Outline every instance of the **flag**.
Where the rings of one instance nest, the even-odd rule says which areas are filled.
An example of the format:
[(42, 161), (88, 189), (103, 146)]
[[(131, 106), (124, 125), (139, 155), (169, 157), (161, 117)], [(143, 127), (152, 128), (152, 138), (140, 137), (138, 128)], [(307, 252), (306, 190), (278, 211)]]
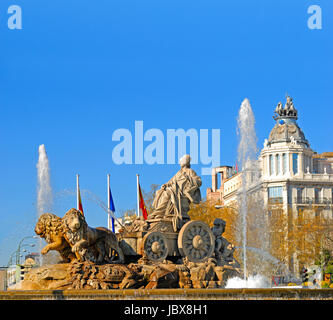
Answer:
[(236, 161), (236, 173), (238, 173), (238, 166)]
[(146, 221), (148, 216), (144, 201), (141, 190), (140, 185), (141, 184), (138, 184), (139, 192), (139, 208), (141, 209), (142, 213), (143, 216)]
[(81, 210), (82, 215), (84, 215), (83, 210), (82, 202), (80, 193), (80, 189), (78, 187), (78, 208), (77, 208), (80, 212)]
[[(115, 208), (112, 196), (111, 189), (109, 186), (109, 195), (108, 200), (109, 198), (109, 205), (108, 203), (109, 209), (110, 211), (114, 213), (115, 212)], [(111, 218), (111, 228), (112, 232), (115, 232), (114, 218), (112, 216)]]
[(82, 202), (80, 193), (79, 182), (79, 176), (77, 173), (76, 177), (77, 181), (77, 210), (79, 210), (82, 214), (83, 215), (84, 215), (83, 210)]

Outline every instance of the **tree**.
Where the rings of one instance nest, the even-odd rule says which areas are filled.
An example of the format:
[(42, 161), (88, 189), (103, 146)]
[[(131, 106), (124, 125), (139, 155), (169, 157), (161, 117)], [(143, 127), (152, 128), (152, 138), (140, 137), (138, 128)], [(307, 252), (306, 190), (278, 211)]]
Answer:
[(159, 185), (155, 184), (151, 184), (150, 189), (148, 192), (145, 192), (143, 189), (142, 192), (146, 208), (149, 215), (153, 210), (153, 203), (155, 196), (157, 189), (158, 191)]
[(299, 266), (313, 264), (321, 255), (323, 248), (330, 248), (332, 251), (332, 244), (329, 240), (333, 231), (331, 225), (331, 219), (323, 215), (318, 208), (314, 207), (307, 209), (299, 210), (296, 212), (289, 207), (286, 213), (281, 207), (275, 206), (275, 208), (270, 208), (269, 225), (270, 234), (271, 254), (289, 266), (293, 257), (297, 259)]

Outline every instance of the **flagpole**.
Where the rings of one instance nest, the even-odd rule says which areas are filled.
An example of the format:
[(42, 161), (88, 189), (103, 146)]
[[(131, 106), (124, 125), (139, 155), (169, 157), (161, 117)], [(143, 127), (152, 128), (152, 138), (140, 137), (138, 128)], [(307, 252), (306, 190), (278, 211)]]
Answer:
[(139, 174), (136, 174), (137, 178), (137, 215), (139, 218), (140, 214), (140, 208), (139, 203), (140, 199), (138, 198), (140, 198), (139, 193)]
[(107, 226), (108, 224), (108, 229), (111, 230), (110, 219), (110, 174), (107, 174), (107, 192), (108, 202), (107, 200), (108, 208), (108, 221)]
[(76, 174), (76, 178), (77, 192), (77, 210), (79, 210), (79, 174)]

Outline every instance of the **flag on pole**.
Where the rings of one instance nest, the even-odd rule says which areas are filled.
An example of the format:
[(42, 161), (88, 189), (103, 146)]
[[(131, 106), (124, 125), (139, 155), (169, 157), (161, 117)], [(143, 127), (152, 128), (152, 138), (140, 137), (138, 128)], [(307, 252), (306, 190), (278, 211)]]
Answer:
[(80, 189), (79, 191), (79, 205), (78, 210), (81, 211), (82, 215), (83, 213), (83, 209), (81, 197), (80, 193)]
[(82, 214), (83, 215), (84, 215), (82, 203), (80, 192), (79, 183), (79, 176), (77, 173), (77, 210), (79, 210)]
[[(108, 209), (113, 213), (115, 212), (115, 208), (112, 196), (110, 185), (110, 180), (109, 182), (110, 175), (108, 175)], [(108, 215), (109, 223), (110, 224), (111, 221), (111, 225), (109, 225), (109, 230), (110, 228), (114, 233), (115, 231), (114, 218), (109, 216), (111, 215), (110, 214)]]
[(148, 216), (144, 201), (141, 190), (140, 185), (141, 184), (138, 184), (139, 194), (139, 209), (141, 209), (142, 213), (143, 216), (146, 221)]

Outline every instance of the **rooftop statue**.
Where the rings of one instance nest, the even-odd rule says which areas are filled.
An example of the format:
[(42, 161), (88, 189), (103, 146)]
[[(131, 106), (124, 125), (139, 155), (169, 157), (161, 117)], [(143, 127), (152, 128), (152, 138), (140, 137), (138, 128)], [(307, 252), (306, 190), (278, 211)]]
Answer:
[(281, 102), (279, 102), (274, 112), (275, 116), (272, 117), (275, 119), (275, 120), (280, 117), (288, 117), (297, 118), (297, 111), (294, 106), (292, 97), (288, 96), (287, 95), (285, 106), (283, 107)]

